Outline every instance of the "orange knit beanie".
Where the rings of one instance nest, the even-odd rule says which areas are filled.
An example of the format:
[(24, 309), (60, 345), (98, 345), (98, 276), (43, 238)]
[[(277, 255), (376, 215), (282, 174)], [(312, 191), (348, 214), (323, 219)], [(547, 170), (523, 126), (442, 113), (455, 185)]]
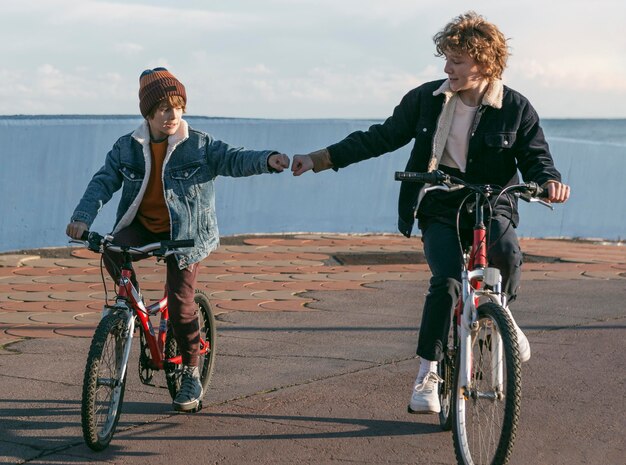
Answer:
[(181, 82), (165, 68), (160, 67), (150, 70), (150, 69), (143, 71), (140, 77), (139, 100), (140, 111), (143, 117), (146, 118), (153, 106), (168, 96), (181, 96), (186, 104), (186, 93), (185, 88)]

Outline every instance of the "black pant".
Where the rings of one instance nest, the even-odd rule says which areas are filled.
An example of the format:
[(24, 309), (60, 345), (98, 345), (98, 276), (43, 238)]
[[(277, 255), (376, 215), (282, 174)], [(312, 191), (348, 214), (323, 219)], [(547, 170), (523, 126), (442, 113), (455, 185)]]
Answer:
[[(455, 225), (434, 221), (422, 225), (422, 239), (424, 246), (424, 252), (432, 274), (429, 290), (424, 307), (418, 340), (417, 355), (430, 361), (440, 361), (447, 338), (453, 309), (457, 303), (461, 290), (462, 257)], [(509, 302), (515, 298), (520, 284), (522, 257), (517, 236), (509, 220), (501, 216), (497, 216), (492, 219), (490, 226), (488, 251), (489, 265), (498, 268), (502, 275), (504, 292)], [(461, 231), (465, 240), (471, 240), (473, 232), (470, 228)]]

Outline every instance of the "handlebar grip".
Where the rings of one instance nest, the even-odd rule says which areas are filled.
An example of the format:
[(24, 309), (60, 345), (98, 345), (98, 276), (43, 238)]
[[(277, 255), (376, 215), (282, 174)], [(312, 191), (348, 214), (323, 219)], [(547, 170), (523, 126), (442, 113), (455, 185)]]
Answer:
[(405, 181), (419, 183), (432, 184), (436, 184), (440, 183), (443, 179), (443, 173), (436, 171), (426, 173), (410, 172), (399, 172), (399, 171), (395, 173), (395, 181)]
[(162, 247), (167, 249), (186, 248), (195, 247), (195, 239), (187, 239), (185, 240), (167, 240), (161, 241)]
[(82, 234), (80, 239), (88, 243), (87, 248), (92, 251), (96, 252), (100, 252), (100, 247), (104, 239), (105, 238), (96, 232), (86, 230)]
[(548, 198), (549, 194), (549, 193), (548, 189), (546, 189), (534, 182), (530, 182), (526, 185), (528, 185), (530, 191), (530, 195), (533, 197), (538, 198)]
[(545, 199), (549, 197), (549, 193), (548, 189), (546, 189), (540, 186), (539, 185), (536, 193), (536, 197), (540, 198)]

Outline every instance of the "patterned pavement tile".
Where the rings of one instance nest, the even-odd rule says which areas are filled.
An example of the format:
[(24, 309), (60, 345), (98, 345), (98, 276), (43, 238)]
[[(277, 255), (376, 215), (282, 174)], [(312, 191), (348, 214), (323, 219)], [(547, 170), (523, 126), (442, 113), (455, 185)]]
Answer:
[(102, 300), (95, 301), (52, 301), (45, 304), (43, 309), (54, 312), (85, 312), (91, 310), (99, 310), (102, 308), (104, 301)]
[(55, 333), (55, 329), (63, 327), (59, 325), (42, 325), (30, 324), (28, 325), (17, 325), (11, 328), (5, 329), (6, 333), (12, 336), (22, 338), (49, 338), (60, 337), (60, 334)]
[(263, 302), (258, 306), (264, 310), (275, 311), (310, 311), (306, 305), (310, 303), (315, 302), (311, 299), (302, 299), (304, 300), (293, 301), (295, 300), (271, 301)]
[(0, 307), (1, 311), (22, 312), (35, 312), (40, 311), (44, 308), (46, 304), (39, 302), (32, 302), (10, 301), (0, 301)]
[(216, 311), (217, 314), (222, 313), (226, 311), (260, 311), (265, 310), (259, 305), (265, 302), (261, 300), (256, 299), (244, 300), (226, 300), (212, 299), (211, 302), (212, 306)]
[(21, 292), (17, 291), (8, 294), (6, 300), (10, 300), (26, 302), (45, 302), (50, 300), (50, 292)]
[(290, 290), (265, 290), (263, 291), (253, 291), (252, 296), (258, 299), (267, 300), (295, 300), (299, 299), (295, 292)]
[[(211, 302), (216, 313), (232, 311), (311, 311), (306, 306), (314, 300), (297, 295), (309, 291), (359, 290), (373, 292), (368, 285), (377, 281), (398, 280), (426, 281), (431, 277), (426, 264), (388, 263), (344, 266), (332, 263), (335, 255), (376, 253), (404, 254), (422, 250), (421, 240), (408, 240), (398, 235), (301, 234), (293, 237), (257, 236), (242, 239), (245, 245), (223, 245), (201, 264), (198, 287), (211, 296)], [(76, 246), (71, 252), (72, 258), (44, 258), (34, 255), (0, 255), (0, 345), (26, 337), (91, 337), (100, 316), (104, 295), (99, 266), (100, 256)], [(577, 241), (522, 239), (521, 244), (525, 253), (539, 258), (524, 264), (523, 280), (585, 279), (626, 279), (626, 247)], [(164, 264), (148, 258), (135, 264), (146, 301), (155, 301), (162, 297), (165, 274)], [(113, 297), (111, 280), (107, 278), (109, 300)]]
[(69, 337), (86, 338), (92, 338), (97, 324), (90, 325), (86, 324), (77, 325), (58, 327), (53, 330), (55, 336)]

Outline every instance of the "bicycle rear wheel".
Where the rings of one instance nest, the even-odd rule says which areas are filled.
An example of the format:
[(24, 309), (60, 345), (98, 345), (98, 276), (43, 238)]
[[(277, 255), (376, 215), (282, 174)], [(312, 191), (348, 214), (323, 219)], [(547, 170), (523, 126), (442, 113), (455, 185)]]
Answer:
[[(216, 325), (214, 316), (207, 295), (197, 289), (194, 298), (195, 302), (198, 307), (198, 313), (200, 332), (201, 338), (207, 343), (207, 350), (205, 354), (201, 354), (199, 360), (198, 365), (203, 392), (208, 388), (214, 368), (214, 361), (216, 353)], [(165, 367), (167, 386), (172, 399), (174, 399), (180, 388), (182, 377), (182, 365), (177, 365), (170, 363), (166, 363)], [(180, 354), (173, 332), (170, 326), (167, 333), (165, 349), (165, 358), (170, 359)]]
[(462, 386), (458, 369), (455, 378), (453, 402), (454, 411), (453, 436), (456, 457), (459, 463), (468, 465), (481, 464), (506, 464), (509, 460), (515, 438), (519, 415), (521, 392), (521, 373), (516, 334), (513, 325), (502, 307), (494, 303), (490, 302), (478, 306), (478, 329), (472, 333), (471, 343), (470, 386)]
[(81, 409), (81, 421), (84, 440), (91, 449), (98, 451), (105, 449), (110, 443), (120, 416), (124, 396), (126, 377), (126, 371), (124, 366), (124, 354), (126, 346), (131, 341), (125, 334), (126, 320), (119, 315), (111, 313), (101, 320), (95, 332), (88, 355), (84, 376)]

